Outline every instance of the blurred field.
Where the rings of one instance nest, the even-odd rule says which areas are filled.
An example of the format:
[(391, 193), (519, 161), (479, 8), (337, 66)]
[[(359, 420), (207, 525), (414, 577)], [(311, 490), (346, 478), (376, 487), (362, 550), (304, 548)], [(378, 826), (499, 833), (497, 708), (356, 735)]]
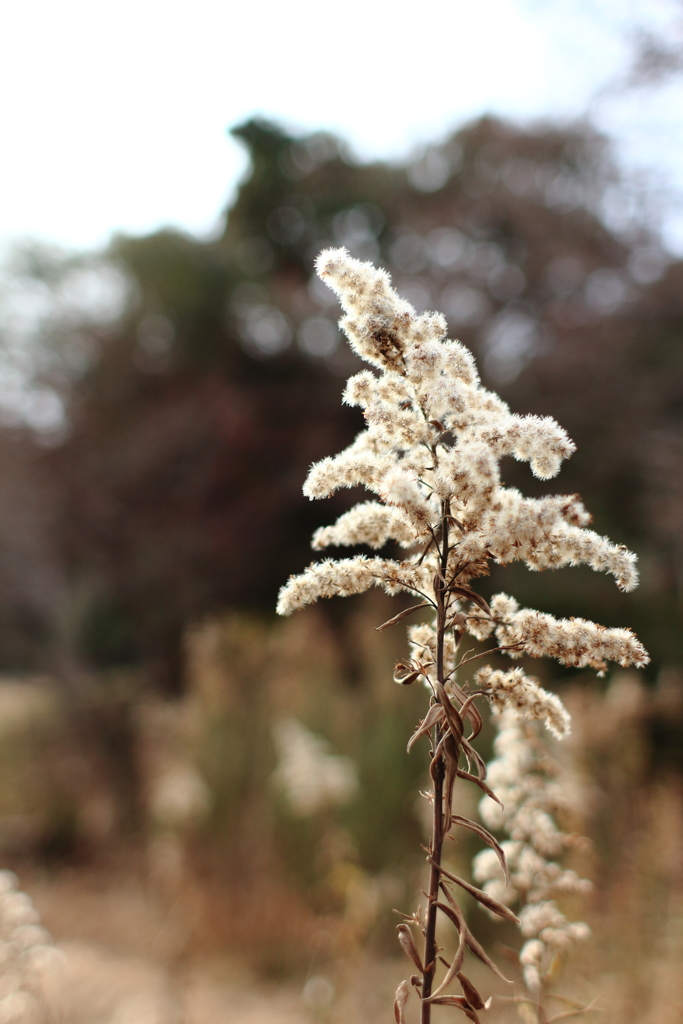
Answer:
[[(372, 631), (398, 609), (382, 595), (328, 602), (284, 622), (272, 615), (277, 589), (310, 559), (310, 535), (358, 499), (354, 493), (313, 505), (300, 492), (309, 463), (344, 447), (361, 426), (360, 415), (340, 404), (343, 381), (360, 366), (341, 341), (336, 303), (311, 273), (317, 251), (333, 243), (384, 266), (416, 309), (442, 309), (452, 333), (473, 349), (484, 379), (516, 412), (555, 416), (578, 447), (552, 491), (580, 492), (600, 531), (637, 551), (643, 585), (627, 597), (588, 569), (530, 574), (516, 566), (496, 569), (481, 593), (506, 590), (533, 608), (634, 628), (653, 658), (643, 676), (615, 672), (607, 680), (534, 666), (544, 685), (561, 693), (574, 715), (574, 736), (558, 750), (574, 795), (567, 828), (589, 837), (575, 853), (577, 868), (596, 882), (592, 899), (567, 910), (592, 924), (593, 936), (557, 977), (558, 991), (585, 1003), (597, 997), (605, 1024), (674, 1024), (683, 1019), (683, 542), (683, 263), (663, 248), (648, 193), (623, 177), (607, 142), (587, 124), (519, 126), (483, 117), (399, 165), (352, 160), (343, 142), (323, 132), (300, 138), (257, 118), (236, 129), (250, 163), (219, 237), (197, 240), (170, 228), (142, 238), (118, 237), (100, 254), (65, 254), (37, 244), (17, 250), (0, 274), (0, 864), (16, 871), (66, 958), (50, 985), (51, 1020), (72, 1024), (391, 1021), (393, 991), (408, 971), (397, 952), (394, 909), (413, 911), (423, 886), (426, 749), (404, 750), (425, 702), (424, 691), (391, 683), (394, 660), (404, 652), (401, 631)], [(519, 937), (468, 907), (474, 928), (511, 972)], [(526, 1011), (501, 1002), (490, 1019), (534, 1024)], [(448, 854), (463, 875), (476, 848), (464, 838)], [(505, 482), (536, 495), (521, 467), (508, 459)], [(460, 809), (476, 811), (473, 795), (462, 789)]]
[[(67, 1024), (246, 1021), (390, 1020), (392, 993), (408, 968), (396, 955), (393, 908), (412, 910), (424, 880), (417, 790), (425, 775), (425, 750), (405, 756), (404, 744), (425, 695), (394, 686), (388, 676), (396, 641), (368, 629), (386, 613), (384, 598), (358, 604), (349, 633), (361, 655), (362, 689), (352, 689), (340, 677), (342, 658), (320, 612), (315, 609), (283, 624), (234, 615), (208, 622), (187, 634), (191, 684), (185, 697), (170, 704), (119, 678), (90, 680), (102, 721), (125, 722), (140, 792), (134, 800), (97, 760), (74, 750), (62, 694), (54, 681), (2, 681), (3, 747), (0, 794), (3, 859), (18, 872), (66, 959), (48, 988), (57, 1019)], [(590, 922), (594, 935), (558, 978), (558, 991), (587, 1002), (597, 996), (609, 1024), (677, 1022), (683, 1006), (680, 960), (683, 948), (683, 808), (680, 778), (671, 763), (680, 756), (681, 703), (671, 675), (648, 692), (635, 674), (617, 673), (607, 685), (568, 680), (562, 691), (575, 719), (573, 737), (560, 752), (572, 780), (574, 829), (590, 837), (575, 865), (594, 879), (597, 888), (588, 905), (569, 908)], [(273, 781), (278, 757), (271, 726), (294, 716), (330, 744), (321, 757), (347, 756), (363, 784), (342, 802), (331, 799), (302, 814)], [(507, 971), (515, 936), (470, 908), (474, 923)], [(134, 832), (121, 831), (120, 807), (138, 801), (142, 820)], [(463, 872), (475, 847), (461, 842), (449, 858)], [(517, 1020), (516, 1012), (502, 1004), (492, 1020)], [(501, 990), (474, 966), (474, 975), (486, 990)]]

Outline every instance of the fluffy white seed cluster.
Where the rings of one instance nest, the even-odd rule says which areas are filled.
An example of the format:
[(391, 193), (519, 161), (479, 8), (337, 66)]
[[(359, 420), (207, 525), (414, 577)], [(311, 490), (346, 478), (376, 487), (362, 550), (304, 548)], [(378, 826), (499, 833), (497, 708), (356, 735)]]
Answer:
[(389, 506), (376, 502), (366, 502), (357, 505), (340, 517), (336, 524), (318, 529), (314, 535), (312, 545), (314, 549), (319, 550), (332, 546), (353, 545), (364, 544), (376, 550), (385, 546), (389, 539), (395, 539), (403, 546), (409, 548), (415, 544), (414, 531), (406, 514), (399, 508)]
[[(481, 386), (472, 354), (457, 341), (447, 339), (445, 319), (434, 312), (420, 315), (392, 289), (389, 275), (337, 248), (319, 254), (317, 274), (338, 294), (345, 314), (340, 322), (354, 351), (372, 366), (349, 379), (343, 401), (362, 410), (366, 427), (345, 451), (312, 465), (303, 489), (308, 498), (327, 498), (340, 489), (363, 486), (371, 496), (313, 535), (313, 548), (365, 545), (377, 552), (392, 541), (407, 550), (404, 560), (363, 555), (314, 563), (281, 588), (277, 612), (286, 615), (319, 599), (356, 594), (378, 585), (391, 594), (405, 592), (417, 599), (412, 609), (432, 607), (434, 619), (410, 627), (411, 662), (398, 664), (395, 680), (408, 683), (422, 676), (446, 714), (442, 686), (447, 685), (475, 727), (480, 719), (469, 701), (467, 684), (456, 680), (464, 635), (495, 642), (510, 657), (551, 657), (565, 665), (605, 672), (608, 661), (641, 667), (648, 663), (647, 653), (629, 629), (610, 629), (579, 618), (563, 619), (519, 606), (515, 599), (501, 592), (487, 604), (469, 583), (489, 572), (489, 563), (523, 562), (533, 571), (583, 564), (612, 575), (626, 592), (638, 585), (634, 555), (589, 529), (590, 518), (577, 494), (528, 499), (502, 482), (499, 462), (507, 455), (526, 463), (541, 481), (554, 477), (575, 446), (553, 418), (515, 415), (499, 397)], [(571, 840), (556, 826), (555, 813), (563, 802), (551, 763), (535, 731), (540, 720), (559, 738), (569, 732), (569, 716), (558, 697), (545, 691), (519, 668), (506, 671), (483, 668), (475, 676), (475, 687), (486, 692), (500, 725), (488, 780), (505, 807), (486, 797), (480, 806), (486, 826), (507, 833), (504, 847), (511, 873), (507, 886), (495, 851), (487, 848), (475, 861), (475, 877), (496, 900), (517, 904), (525, 942), (520, 958), (528, 988), (539, 990), (555, 953), (588, 932), (586, 925), (569, 922), (555, 901), (560, 894), (585, 892), (589, 884), (556, 862)], [(305, 814), (352, 783), (317, 739), (290, 722), (275, 736), (282, 756), (277, 778)], [(454, 711), (447, 721), (452, 737), (459, 730)], [(447, 767), (454, 779), (458, 764), (449, 763), (445, 746)]]
[(300, 817), (307, 817), (326, 807), (343, 804), (353, 797), (358, 787), (358, 780), (355, 766), (351, 759), (333, 754), (325, 740), (309, 731), (295, 717), (278, 722), (273, 731), (274, 741), (280, 758), (272, 780), (285, 796), (293, 813)]
[(590, 667), (603, 674), (610, 660), (624, 666), (644, 667), (649, 661), (648, 654), (632, 632), (625, 628), (608, 628), (580, 618), (559, 619), (532, 609), (520, 609), (515, 599), (503, 594), (492, 603), (492, 610), (505, 608), (505, 613), (496, 617), (495, 634), (500, 645), (517, 647), (509, 652), (511, 657), (519, 657), (525, 653), (533, 657), (550, 657), (565, 665), (579, 668)]
[(329, 598), (335, 596), (348, 596), (366, 591), (373, 585), (380, 585), (390, 594), (414, 590), (425, 584), (426, 571), (407, 562), (399, 563), (390, 559), (372, 558), (361, 555), (352, 558), (336, 560), (329, 559), (312, 565), (301, 575), (294, 577), (281, 589), (277, 608), (278, 612), (285, 615), (314, 602), (321, 598)]
[[(338, 294), (345, 314), (340, 323), (355, 351), (379, 372), (364, 370), (348, 380), (343, 400), (362, 409), (367, 426), (347, 449), (312, 466), (303, 490), (309, 498), (328, 497), (340, 488), (363, 486), (374, 495), (314, 534), (313, 547), (366, 545), (376, 551), (392, 541), (413, 552), (403, 561), (363, 556), (315, 563), (281, 589), (277, 612), (286, 615), (324, 597), (352, 595), (379, 585), (392, 594), (401, 591), (433, 599), (443, 504), (447, 501), (452, 517), (449, 571), (461, 584), (486, 573), (489, 559), (502, 564), (521, 559), (532, 571), (582, 564), (613, 574), (622, 590), (630, 590), (638, 583), (634, 555), (588, 529), (590, 518), (577, 495), (529, 499), (501, 483), (499, 461), (506, 455), (529, 463), (532, 473), (542, 480), (554, 476), (575, 446), (552, 418), (514, 415), (499, 397), (481, 386), (472, 354), (458, 342), (447, 339), (444, 317), (432, 313), (420, 315), (392, 289), (389, 274), (350, 257), (344, 249), (322, 251), (316, 263), (319, 276)], [(451, 617), (462, 616), (462, 628), (481, 640), (494, 633), (510, 655), (552, 656), (564, 664), (603, 671), (608, 660), (641, 667), (648, 656), (630, 630), (608, 629), (579, 619), (563, 620), (519, 607), (512, 599), (500, 594), (489, 615), (465, 599), (450, 604)]]
[(16, 876), (8, 871), (0, 871), (0, 1024), (36, 1024), (44, 1019), (45, 1003), (42, 990), (46, 972), (54, 967), (55, 951), (49, 935), (40, 924), (40, 918), (29, 897), (18, 889)]
[(488, 665), (476, 672), (475, 679), (476, 686), (485, 691), (493, 710), (499, 714), (508, 711), (518, 717), (544, 721), (546, 726), (558, 739), (567, 735), (570, 731), (571, 722), (569, 714), (558, 696), (543, 689), (536, 680), (525, 675), (520, 667), (508, 671), (494, 670)]
[(536, 571), (568, 565), (586, 564), (595, 570), (613, 574), (622, 590), (632, 590), (638, 580), (634, 555), (622, 545), (615, 545), (586, 527), (591, 519), (576, 496), (561, 496), (538, 499), (525, 498), (515, 488), (499, 488), (495, 497), (482, 516), (479, 528), (469, 534), (465, 547), (472, 558), (488, 550), (499, 563), (524, 560), (529, 568)]
[(519, 956), (526, 984), (533, 991), (540, 988), (555, 953), (569, 946), (572, 942), (589, 937), (589, 927), (581, 922), (569, 922), (555, 900), (563, 894), (583, 894), (591, 890), (591, 884), (571, 870), (563, 869), (556, 859), (574, 840), (558, 828), (554, 815), (566, 804), (562, 788), (556, 780), (558, 768), (541, 740), (534, 723), (520, 720), (515, 708), (509, 708), (496, 717), (498, 732), (494, 747), (496, 757), (488, 766), (488, 780), (503, 806), (486, 797), (480, 802), (480, 812), (487, 826), (509, 836), (503, 845), (510, 873), (509, 884), (505, 882), (500, 863), (493, 850), (488, 849), (476, 855), (473, 865), (474, 878), (494, 897), (509, 906), (517, 905), (522, 933), (526, 940)]

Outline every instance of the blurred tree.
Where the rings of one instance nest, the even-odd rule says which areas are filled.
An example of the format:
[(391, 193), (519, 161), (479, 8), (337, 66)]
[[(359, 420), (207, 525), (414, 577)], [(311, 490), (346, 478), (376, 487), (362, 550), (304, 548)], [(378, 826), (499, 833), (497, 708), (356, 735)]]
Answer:
[(66, 581), (58, 554), (52, 542), (56, 503), (55, 480), (46, 470), (41, 453), (25, 430), (0, 430), (0, 669), (9, 672), (28, 668), (44, 670), (48, 667), (54, 626), (60, 604), (66, 595)]
[[(629, 599), (633, 624), (659, 662), (683, 660), (680, 635), (682, 561), (681, 420), (683, 413), (681, 265), (670, 260), (639, 212), (639, 198), (618, 176), (606, 142), (587, 125), (525, 129), (485, 117), (399, 166), (360, 163), (324, 132), (297, 139), (265, 121), (253, 120), (234, 130), (249, 151), (250, 167), (218, 239), (201, 241), (168, 229), (145, 238), (115, 238), (106, 258), (128, 283), (127, 308), (117, 320), (97, 329), (69, 321), (71, 337), (87, 337), (87, 359), (72, 361), (56, 382), (67, 408), (68, 436), (43, 457), (59, 479), (61, 544), (70, 579), (84, 600), (80, 646), (95, 664), (152, 659), (169, 689), (180, 686), (180, 641), (185, 624), (225, 605), (272, 607), (277, 586), (309, 558), (308, 536), (321, 517), (300, 495), (301, 482), (309, 462), (344, 445), (361, 424), (358, 414), (340, 406), (341, 380), (354, 370), (354, 358), (340, 342), (334, 298), (311, 274), (313, 258), (324, 244), (346, 245), (354, 255), (388, 266), (400, 291), (418, 307), (444, 310), (452, 332), (475, 350), (485, 375), (514, 408), (555, 415), (580, 447), (563, 474), (562, 488), (581, 492), (603, 532), (622, 539), (643, 554), (644, 587)], [(577, 570), (567, 571), (567, 605), (608, 623), (625, 598)], [(549, 604), (542, 577), (529, 577), (529, 603)], [(522, 469), (509, 466), (511, 483)]]

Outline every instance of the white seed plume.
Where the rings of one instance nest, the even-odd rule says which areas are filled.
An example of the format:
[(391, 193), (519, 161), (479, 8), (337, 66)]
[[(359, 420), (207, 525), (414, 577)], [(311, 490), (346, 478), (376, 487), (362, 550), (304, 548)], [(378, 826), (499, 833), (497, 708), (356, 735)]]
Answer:
[(358, 503), (348, 512), (342, 515), (333, 526), (320, 528), (315, 532), (311, 547), (318, 550), (331, 546), (352, 546), (364, 544), (374, 549), (384, 547), (389, 540), (395, 540), (404, 547), (412, 547), (415, 543), (415, 535), (410, 520), (401, 509), (384, 505), (377, 502)]
[(475, 679), (476, 686), (486, 691), (488, 698), (493, 709), (500, 713), (508, 710), (517, 716), (544, 721), (548, 729), (559, 739), (570, 733), (570, 716), (559, 697), (543, 689), (534, 679), (527, 677), (521, 668), (515, 668), (508, 671), (494, 670), (488, 665), (476, 672)]
[[(509, 707), (496, 717), (497, 735), (494, 745), (496, 757), (488, 766), (488, 781), (503, 806), (486, 797), (480, 803), (480, 813), (488, 827), (501, 831), (508, 837), (503, 844), (510, 875), (507, 885), (500, 864), (493, 850), (482, 851), (473, 860), (473, 875), (489, 894), (507, 905), (517, 908), (522, 934), (527, 940), (520, 953), (520, 961), (527, 986), (533, 991), (540, 987), (555, 951), (590, 935), (590, 930), (583, 922), (569, 922), (554, 900), (564, 894), (583, 894), (590, 891), (592, 884), (571, 870), (563, 869), (556, 859), (575, 840), (558, 829), (554, 816), (566, 803), (562, 786), (557, 781), (559, 767), (540, 738), (535, 723), (520, 720), (517, 707)], [(493, 677), (504, 673), (492, 673), (487, 684), (494, 689)], [(569, 720), (562, 705), (562, 721)]]
[[(590, 517), (577, 494), (528, 498), (501, 483), (500, 460), (507, 455), (526, 463), (540, 481), (554, 477), (576, 447), (553, 418), (513, 414), (503, 400), (481, 386), (472, 354), (459, 342), (447, 339), (445, 318), (433, 312), (420, 315), (392, 289), (389, 273), (352, 258), (345, 249), (323, 250), (316, 263), (318, 274), (338, 295), (345, 313), (340, 323), (354, 351), (374, 368), (355, 374), (346, 385), (343, 401), (362, 410), (366, 425), (345, 451), (312, 465), (303, 489), (308, 498), (327, 498), (340, 489), (362, 486), (373, 496), (314, 533), (313, 548), (363, 544), (378, 552), (391, 541), (406, 549), (405, 560), (359, 554), (348, 558), (314, 563), (280, 589), (278, 612), (285, 615), (325, 597), (353, 595), (378, 585), (391, 594), (405, 592), (417, 600), (415, 607), (441, 608), (440, 630), (445, 632), (442, 676), (437, 680), (437, 619), (409, 626), (411, 661), (398, 666), (396, 681), (410, 682), (421, 676), (448, 719), (443, 684), (448, 683), (472, 721), (476, 721), (467, 683), (456, 681), (463, 635), (492, 638), (508, 657), (551, 657), (565, 665), (605, 672), (608, 661), (639, 668), (649, 663), (647, 652), (629, 629), (607, 628), (582, 619), (563, 619), (519, 606), (514, 598), (500, 592), (487, 604), (469, 585), (488, 573), (490, 561), (503, 565), (520, 560), (533, 572), (581, 564), (612, 575), (622, 591), (631, 591), (638, 583), (634, 554), (589, 529)], [(540, 985), (548, 952), (585, 933), (585, 926), (568, 923), (553, 901), (558, 892), (584, 891), (586, 884), (552, 860), (567, 843), (554, 821), (556, 786), (546, 779), (535, 753), (534, 720), (543, 721), (557, 737), (569, 732), (569, 717), (558, 697), (545, 691), (519, 667), (506, 671), (481, 668), (475, 686), (486, 693), (501, 725), (489, 781), (505, 803), (505, 811), (486, 798), (481, 813), (492, 828), (505, 828), (513, 888), (507, 893), (493, 849), (479, 855), (475, 871), (497, 899), (515, 895), (522, 903), (521, 925), (527, 942), (522, 951), (522, 965), (530, 988)], [(459, 730), (453, 715), (447, 720), (451, 737)], [(440, 549), (447, 534), (447, 553)]]
[[(355, 351), (380, 372), (362, 371), (348, 380), (343, 401), (362, 408), (368, 425), (345, 451), (312, 465), (303, 490), (309, 498), (328, 497), (341, 488), (365, 486), (378, 500), (361, 503), (330, 526), (317, 530), (313, 547), (365, 544), (377, 551), (391, 540), (407, 548), (425, 545), (438, 525), (442, 500), (447, 499), (462, 531), (455, 553), (463, 581), (484, 574), (488, 559), (503, 564), (519, 559), (535, 571), (582, 563), (613, 575), (622, 590), (630, 590), (638, 583), (634, 555), (588, 529), (590, 518), (577, 495), (530, 499), (500, 483), (499, 460), (506, 455), (529, 463), (532, 473), (543, 480), (555, 475), (575, 447), (564, 431), (549, 417), (515, 415), (498, 396), (481, 387), (472, 355), (462, 344), (445, 338), (445, 320), (438, 314), (419, 315), (393, 291), (388, 273), (353, 258), (342, 248), (322, 251), (316, 263), (319, 276), (338, 294), (346, 315), (341, 322)], [(516, 609), (507, 615), (469, 615), (466, 629), (481, 639), (496, 629), (500, 644), (517, 646), (511, 655), (553, 656), (564, 664), (604, 670), (606, 660), (639, 667), (647, 662), (647, 654), (629, 630), (610, 630), (579, 620), (555, 620), (545, 614)], [(283, 615), (323, 597), (353, 594), (378, 584), (393, 593), (419, 587), (407, 564), (360, 557), (317, 564), (289, 582), (281, 593), (278, 609)], [(420, 564), (433, 573), (437, 557), (435, 546)]]
[(337, 596), (348, 596), (364, 592), (374, 585), (382, 586), (389, 594), (414, 590), (422, 582), (425, 574), (408, 563), (400, 563), (387, 559), (373, 558), (361, 555), (348, 559), (334, 560), (330, 559), (310, 566), (301, 575), (294, 577), (281, 589), (277, 607), (278, 614), (286, 615), (319, 599)]

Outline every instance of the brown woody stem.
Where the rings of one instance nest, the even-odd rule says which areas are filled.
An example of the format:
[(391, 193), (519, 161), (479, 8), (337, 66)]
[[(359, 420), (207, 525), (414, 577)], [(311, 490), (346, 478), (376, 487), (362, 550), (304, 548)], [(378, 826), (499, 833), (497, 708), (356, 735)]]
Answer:
[[(445, 769), (443, 758), (439, 758), (432, 770), (433, 796), (433, 823), (430, 850), (431, 864), (423, 962), (425, 971), (422, 989), (421, 1024), (431, 1024), (431, 1003), (425, 1001), (431, 995), (435, 974), (437, 956), (436, 933), (440, 878), (440, 867), (444, 837), (444, 819), (443, 794)], [(437, 608), (436, 637), (436, 663), (437, 679), (442, 685), (445, 681), (444, 650), (447, 612), (446, 605), (446, 574), (448, 562), (450, 502), (443, 501), (442, 508), (441, 580), (436, 587)], [(434, 728), (432, 743), (432, 752), (436, 751), (442, 736), (442, 728), (437, 724)]]

